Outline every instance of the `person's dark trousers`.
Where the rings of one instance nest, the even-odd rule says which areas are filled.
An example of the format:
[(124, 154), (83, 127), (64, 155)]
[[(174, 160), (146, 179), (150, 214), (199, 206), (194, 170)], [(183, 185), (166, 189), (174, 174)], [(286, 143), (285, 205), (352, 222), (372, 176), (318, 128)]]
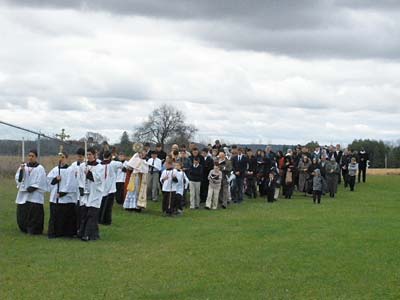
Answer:
[(365, 184), (366, 180), (366, 167), (362, 167), (362, 169), (361, 167), (358, 173), (358, 183), (360, 183), (361, 176), (362, 174), (362, 179)]
[(274, 197), (275, 193), (275, 188), (269, 188), (266, 193), (267, 197), (267, 201), (269, 202), (273, 202), (275, 201)]
[(106, 196), (103, 197), (99, 213), (99, 224), (106, 225), (111, 225), (112, 221), (112, 209), (114, 201), (114, 193), (111, 193)]
[(294, 187), (291, 183), (291, 185), (287, 185), (283, 186), (285, 187), (284, 192), (285, 190), (284, 194), (286, 199), (291, 199), (292, 197)]
[(237, 193), (236, 178), (230, 183), (229, 190), (230, 188), (231, 200), (232, 202), (236, 202), (237, 200)]
[(256, 178), (254, 177), (248, 177), (246, 178), (247, 182), (247, 191), (249, 196), (255, 198), (257, 197), (257, 193)]
[(115, 197), (116, 203), (122, 205), (124, 202), (123, 196), (124, 190), (124, 182), (117, 182), (116, 185), (116, 190)]
[(343, 178), (344, 186), (346, 189), (348, 186), (348, 171), (346, 170), (342, 170), (342, 174)]
[(163, 196), (162, 209), (163, 212), (169, 215), (171, 215), (174, 211), (176, 207), (176, 193), (175, 191), (173, 192), (163, 192)]
[(61, 203), (57, 204), (50, 201), (50, 215), (48, 227), (48, 238), (61, 237), (72, 237), (76, 234), (77, 230), (76, 211), (76, 207), (75, 203), (69, 203), (63, 204)]
[(175, 204), (177, 210), (181, 210), (182, 211), (184, 207), (183, 195), (176, 193), (175, 198), (176, 199)]
[(348, 176), (348, 181), (350, 188), (351, 191), (354, 191), (355, 184), (356, 180), (356, 176)]
[(313, 201), (314, 203), (318, 202), (319, 205), (321, 202), (322, 191), (313, 191)]
[(87, 240), (95, 240), (99, 238), (99, 234), (98, 217), (99, 209), (94, 207), (90, 207), (82, 206), (81, 215), (81, 224), (79, 232), (82, 239)]
[(25, 204), (17, 204), (17, 223), (21, 231), (32, 235), (41, 234), (43, 233), (44, 221), (44, 211), (43, 204), (40, 204), (27, 201)]
[(201, 183), (200, 190), (200, 201), (201, 203), (205, 203), (207, 199), (209, 183), (208, 179), (204, 180), (204, 178)]
[(234, 202), (241, 203), (243, 200), (243, 191), (244, 181), (244, 177), (240, 176), (235, 178), (235, 190), (236, 198), (234, 198)]

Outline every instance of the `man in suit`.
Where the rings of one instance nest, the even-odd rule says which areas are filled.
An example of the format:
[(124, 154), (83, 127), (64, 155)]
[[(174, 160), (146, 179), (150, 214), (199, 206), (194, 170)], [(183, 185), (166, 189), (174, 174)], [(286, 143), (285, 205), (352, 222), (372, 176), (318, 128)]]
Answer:
[(365, 184), (366, 180), (366, 175), (367, 163), (369, 159), (369, 156), (367, 152), (366, 152), (364, 148), (362, 148), (360, 152), (358, 154), (358, 162), (359, 166), (358, 179), (358, 183), (360, 183), (361, 175), (362, 174), (363, 181)]
[(232, 158), (232, 166), (235, 176), (236, 176), (235, 183), (233, 190), (235, 191), (233, 195), (232, 194), (232, 199), (234, 203), (241, 203), (243, 200), (243, 190), (244, 180), (246, 172), (248, 165), (248, 159), (244, 154), (243, 148), (239, 148), (238, 151), (238, 155)]

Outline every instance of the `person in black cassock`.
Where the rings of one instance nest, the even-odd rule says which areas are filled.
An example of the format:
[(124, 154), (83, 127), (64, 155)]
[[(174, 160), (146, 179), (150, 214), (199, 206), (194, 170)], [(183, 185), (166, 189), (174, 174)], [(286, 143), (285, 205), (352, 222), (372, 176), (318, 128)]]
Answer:
[(18, 192), (16, 200), (17, 206), (17, 224), (22, 232), (34, 235), (43, 233), (44, 217), (44, 210), (43, 206), (44, 202), (44, 195), (48, 190), (48, 186), (45, 169), (37, 161), (37, 150), (31, 150), (28, 155), (28, 163), (22, 163), (16, 173), (15, 179), (18, 187)]
[(75, 169), (72, 167), (70, 168), (67, 163), (68, 153), (64, 152), (59, 153), (59, 164), (50, 171), (47, 177), (50, 185), (50, 215), (48, 229), (48, 238), (65, 237), (71, 237), (75, 236), (77, 231), (76, 208), (76, 204), (78, 196), (78, 182), (75, 176)]
[(369, 159), (369, 155), (368, 154), (363, 147), (360, 152), (358, 154), (358, 163), (359, 167), (358, 178), (358, 183), (360, 183), (361, 179), (361, 174), (362, 176), (362, 180), (365, 184), (366, 180), (366, 175), (367, 163)]

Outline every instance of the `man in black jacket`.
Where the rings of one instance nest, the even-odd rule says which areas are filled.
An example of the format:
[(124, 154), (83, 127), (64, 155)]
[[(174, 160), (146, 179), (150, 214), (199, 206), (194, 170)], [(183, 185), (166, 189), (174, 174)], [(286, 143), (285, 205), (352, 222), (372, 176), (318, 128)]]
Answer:
[(203, 167), (200, 165), (199, 160), (196, 156), (193, 160), (193, 163), (189, 171), (190, 191), (190, 208), (193, 209), (198, 209), (200, 205), (200, 192), (201, 182), (203, 174)]
[(250, 148), (247, 151), (248, 162), (248, 166), (246, 174), (246, 181), (247, 185), (246, 195), (247, 195), (251, 198), (256, 198), (257, 196), (257, 189), (256, 185), (257, 181), (256, 177), (257, 171), (257, 160), (255, 156), (254, 157), (253, 152)]
[(203, 148), (201, 154), (201, 155), (204, 159), (203, 167), (203, 171), (201, 184), (200, 191), (200, 198), (202, 203), (206, 201), (208, 193), (209, 182), (208, 177), (208, 176), (210, 172), (214, 167), (214, 162), (210, 155), (209, 156), (208, 150), (207, 148)]
[(363, 181), (365, 184), (366, 180), (366, 176), (367, 162), (369, 160), (369, 156), (367, 152), (366, 152), (364, 148), (362, 148), (358, 155), (359, 170), (358, 177), (358, 183), (360, 183), (361, 175), (362, 174)]
[(232, 195), (232, 199), (234, 203), (241, 203), (243, 200), (243, 192), (244, 176), (245, 176), (248, 164), (248, 159), (243, 153), (243, 148), (239, 148), (238, 151), (238, 155), (232, 158), (232, 166), (234, 173), (236, 177), (233, 190), (234, 194)]

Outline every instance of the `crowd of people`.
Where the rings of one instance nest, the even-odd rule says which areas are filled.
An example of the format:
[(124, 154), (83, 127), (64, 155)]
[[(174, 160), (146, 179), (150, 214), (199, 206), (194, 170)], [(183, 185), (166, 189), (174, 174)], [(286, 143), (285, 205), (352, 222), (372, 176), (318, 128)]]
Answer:
[(341, 150), (340, 145), (310, 149), (300, 145), (284, 153), (280, 151), (274, 152), (270, 146), (255, 151), (251, 149), (234, 145), (228, 147), (217, 140), (215, 144), (199, 149), (194, 142), (188, 148), (184, 145), (172, 145), (170, 153), (164, 152), (161, 144), (157, 144), (153, 150), (149, 143), (143, 144), (137, 143), (133, 146), (135, 154), (130, 159), (124, 153), (104, 147), (100, 152), (93, 148), (77, 150), (75, 162), (68, 166), (68, 153), (59, 152), (59, 163), (46, 176), (46, 171), (37, 161), (37, 153), (34, 149), (29, 152), (27, 163), (23, 163), (18, 169), (15, 177), (18, 189), (17, 202), (17, 222), (21, 231), (30, 234), (42, 234), (44, 226), (44, 201), (46, 192), (50, 192), (50, 215), (48, 227), (48, 238), (77, 237), (84, 241), (99, 239), (99, 224), (111, 225), (114, 201), (128, 211), (140, 212), (147, 207), (147, 202), (162, 199), (161, 211), (164, 216), (181, 216), (186, 208), (197, 210), (204, 204), (204, 208), (209, 210), (226, 209), (231, 205), (243, 203), (245, 197), (250, 198), (264, 197), (267, 202), (276, 202), (279, 198), (292, 199), (294, 191), (309, 195), (315, 204), (320, 204), (324, 195), (335, 198), (339, 184), (343, 183), (345, 188), (354, 191), (358, 173), (358, 182), (366, 180), (366, 174), (368, 155), (363, 149), (357, 153), (349, 149)]

